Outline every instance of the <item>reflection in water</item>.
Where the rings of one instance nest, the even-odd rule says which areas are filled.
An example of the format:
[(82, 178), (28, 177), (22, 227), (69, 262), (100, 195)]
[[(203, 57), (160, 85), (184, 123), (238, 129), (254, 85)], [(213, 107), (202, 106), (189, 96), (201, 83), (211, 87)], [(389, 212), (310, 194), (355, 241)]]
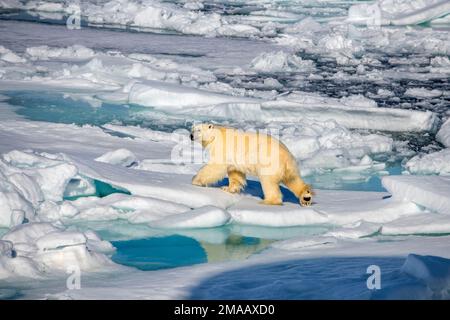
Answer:
[(112, 257), (113, 261), (120, 264), (137, 268), (141, 270), (154, 270), (178, 267), (209, 262), (216, 262), (232, 260), (243, 260), (267, 247), (273, 240), (244, 237), (239, 235), (230, 235), (224, 243), (215, 243), (201, 242), (189, 237), (177, 235), (171, 235), (162, 237), (153, 237), (144, 239), (121, 241), (113, 241), (112, 243), (116, 249), (115, 253)]
[(112, 256), (112, 260), (117, 263), (147, 271), (191, 265), (207, 262), (205, 253), (197, 241), (191, 238), (180, 236), (173, 235), (165, 237), (111, 242), (116, 249), (116, 253)]
[(203, 242), (201, 244), (206, 253), (207, 261), (210, 262), (216, 262), (234, 260), (243, 260), (247, 258), (253, 254), (261, 251), (270, 245), (274, 240), (255, 238), (245, 237), (238, 235), (230, 235), (227, 239), (224, 244), (214, 244)]

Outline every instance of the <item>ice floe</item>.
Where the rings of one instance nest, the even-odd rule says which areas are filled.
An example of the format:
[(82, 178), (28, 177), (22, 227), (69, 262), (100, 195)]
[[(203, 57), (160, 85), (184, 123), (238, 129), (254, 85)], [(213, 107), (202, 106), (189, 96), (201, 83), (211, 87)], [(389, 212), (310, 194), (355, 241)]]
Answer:
[(441, 127), (436, 135), (436, 139), (444, 145), (449, 148), (450, 148), (450, 119), (448, 119)]
[(396, 199), (413, 202), (419, 205), (444, 214), (450, 214), (450, 195), (448, 191), (450, 187), (450, 177), (432, 176), (387, 176), (382, 178), (383, 185)]
[(304, 225), (311, 225), (329, 222), (328, 221), (327, 217), (313, 209), (306, 209), (299, 207), (299, 205), (290, 203), (286, 204), (281, 207), (270, 207), (263, 205), (255, 205), (255, 199), (252, 200), (242, 201), (228, 209), (234, 221), (241, 224), (258, 225), (263, 226), (282, 227)]
[(117, 193), (118, 194), (112, 194), (102, 198), (94, 197), (85, 197), (79, 198), (73, 201), (67, 202), (67, 204), (76, 208), (77, 214), (69, 218), (76, 220), (91, 221), (97, 221), (123, 219), (135, 223), (146, 223), (166, 217), (166, 216), (190, 211), (190, 207), (184, 205), (149, 197), (143, 197)]
[(410, 172), (414, 174), (431, 174), (450, 175), (450, 149), (447, 148), (442, 150), (422, 155), (418, 155), (409, 160), (405, 165), (406, 169)]
[(433, 293), (435, 299), (448, 299), (448, 289), (450, 285), (450, 260), (445, 258), (430, 256), (422, 256), (414, 254), (409, 254), (401, 270), (405, 273), (418, 279), (424, 282)]
[(12, 51), (8, 49), (3, 46), (0, 46), (0, 60), (11, 63), (22, 63), (26, 62), (26, 59), (22, 58)]
[(388, 223), (383, 225), (380, 233), (387, 235), (392, 235), (431, 234), (446, 234), (450, 232), (450, 219), (449, 215), (440, 214), (432, 213), (425, 213), (402, 218)]
[(197, 106), (213, 105), (225, 103), (236, 103), (255, 102), (255, 100), (249, 98), (229, 96), (205, 91), (194, 88), (190, 88), (173, 84), (165, 83), (160, 83), (153, 81), (146, 81), (145, 84), (136, 84), (130, 89), (128, 100), (131, 103), (160, 108), (167, 108), (180, 109), (187, 106)]
[(230, 216), (228, 212), (223, 209), (217, 207), (211, 206), (202, 206), (204, 207), (197, 208), (188, 212), (172, 215), (167, 217), (150, 223), (151, 227), (162, 228), (209, 228), (213, 227), (222, 226), (226, 224), (230, 220)]
[[(242, 224), (281, 227), (304, 225), (310, 225), (325, 224), (342, 226), (363, 221), (371, 223), (383, 223), (392, 221), (402, 216), (414, 215), (423, 211), (411, 202), (395, 201), (391, 199), (383, 199), (384, 193), (356, 192), (336, 191), (318, 190), (315, 199), (315, 205), (310, 208), (305, 208), (299, 207), (297, 203), (286, 203), (281, 207), (269, 207), (262, 205), (255, 205), (254, 200), (246, 199), (240, 201), (228, 209), (234, 221)], [(364, 202), (364, 206), (359, 205)]]
[(293, 54), (289, 54), (280, 50), (279, 52), (275, 52), (263, 53), (256, 57), (251, 63), (250, 69), (251, 68), (258, 71), (265, 72), (281, 72), (304, 71), (302, 72), (314, 71), (315, 67), (313, 61), (309, 60), (304, 60), (300, 57)]
[(112, 0), (101, 3), (83, 3), (83, 7), (67, 0), (59, 3), (49, 2), (29, 2), (25, 4), (12, 1), (2, 2), (9, 8), (21, 9), (44, 18), (52, 18), (60, 21), (66, 15), (79, 14), (86, 18), (88, 24), (95, 26), (128, 26), (132, 28), (143, 29), (163, 30), (194, 35), (219, 36), (230, 36), (239, 37), (259, 35), (261, 31), (257, 27), (246, 24), (242, 24), (215, 13), (200, 12), (201, 6), (195, 5), (186, 5), (182, 7), (174, 4), (150, 0), (122, 1), (118, 0)]
[[(159, 109), (177, 115), (197, 114), (200, 118), (205, 116), (237, 121), (247, 120), (265, 122), (290, 122), (294, 119), (302, 120), (308, 118), (324, 121), (331, 119), (348, 128), (375, 129), (393, 131), (435, 131), (437, 124), (437, 118), (435, 112), (398, 109), (378, 107), (375, 101), (361, 95), (352, 95), (338, 99), (310, 92), (296, 92), (280, 95), (248, 90), (240, 91), (235, 89), (228, 84), (218, 81), (216, 76), (209, 71), (144, 54), (133, 53), (126, 56), (120, 53), (98, 53), (82, 46), (74, 46), (66, 48), (30, 47), (23, 56), (29, 59), (5, 66), (1, 80), (6, 88), (18, 81), (24, 85), (34, 87), (71, 88), (80, 90), (95, 89), (102, 91), (93, 98), (84, 98), (98, 105), (102, 101), (117, 103), (130, 103)], [(264, 53), (254, 59), (252, 66), (260, 72), (298, 71), (298, 69), (314, 67), (312, 62), (291, 54), (281, 51), (270, 53)], [(264, 81), (264, 86), (274, 88), (281, 85), (276, 79)], [(40, 61), (26, 62), (39, 57), (52, 60), (53, 65)], [(61, 60), (66, 55), (72, 57)]]
[(432, 90), (429, 90), (425, 88), (410, 88), (406, 90), (405, 95), (408, 96), (420, 98), (432, 98), (439, 97), (443, 94), (442, 91), (436, 89)]
[(26, 49), (26, 53), (30, 58), (32, 60), (39, 60), (62, 59), (67, 59), (71, 60), (78, 59), (86, 60), (94, 57), (95, 53), (93, 50), (80, 45), (69, 46), (65, 48), (53, 48), (46, 46), (30, 47)]
[(349, 22), (366, 23), (370, 25), (382, 25), (386, 24), (401, 25), (418, 24), (430, 21), (444, 16), (450, 13), (450, 6), (448, 1), (442, 0), (402, 1), (404, 0), (379, 0), (373, 3), (352, 5), (349, 10)]
[[(29, 152), (24, 152), (15, 150), (3, 155), (2, 171), (7, 175), (14, 173), (20, 173), (34, 180), (41, 189), (44, 199), (54, 201), (58, 201), (62, 200), (65, 188), (71, 179), (77, 175), (77, 168), (66, 161), (62, 155), (51, 155), (43, 153), (41, 154)], [(28, 178), (18, 179), (13, 177), (17, 184), (23, 183), (19, 188), (25, 189), (28, 185), (32, 185), (27, 191), (34, 194), (34, 198), (39, 198), (39, 194), (37, 194), (36, 186)]]
[(388, 108), (374, 107), (372, 102), (367, 106), (367, 98), (363, 99), (340, 99), (327, 98), (316, 94), (308, 93), (294, 93), (289, 95), (280, 97), (274, 101), (269, 101), (262, 103), (262, 110), (271, 115), (273, 120), (287, 120), (289, 116), (294, 114), (298, 117), (303, 118), (312, 118), (324, 121), (331, 119), (348, 128), (368, 128), (388, 131), (393, 129), (396, 131), (431, 131), (436, 130), (437, 122), (436, 114), (432, 112), (423, 112)]
[[(90, 232), (85, 234), (80, 232), (67, 231), (56, 227), (48, 223), (27, 223), (14, 228), (0, 238), (0, 248), (2, 248), (0, 258), (0, 278), (15, 276), (38, 278), (48, 276), (55, 272), (63, 274), (70, 268), (87, 271), (111, 269), (114, 265), (107, 255), (113, 252), (113, 247), (108, 242), (102, 242), (94, 233)], [(100, 251), (93, 250), (95, 245), (97, 249), (101, 248)], [(89, 246), (92, 241), (94, 246)]]
[(118, 164), (123, 166), (128, 167), (134, 164), (136, 164), (137, 160), (135, 155), (130, 151), (126, 149), (123, 148), (108, 152), (101, 156), (95, 159), (96, 161), (108, 163), (113, 164)]

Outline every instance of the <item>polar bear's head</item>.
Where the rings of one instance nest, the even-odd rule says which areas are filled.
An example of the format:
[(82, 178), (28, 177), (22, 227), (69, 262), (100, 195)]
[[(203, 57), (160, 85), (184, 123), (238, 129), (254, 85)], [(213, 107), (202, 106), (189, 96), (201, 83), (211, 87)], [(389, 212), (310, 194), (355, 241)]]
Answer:
[(209, 123), (205, 123), (203, 124), (198, 124), (193, 126), (191, 132), (190, 136), (191, 140), (196, 141), (202, 144), (203, 148), (211, 144), (215, 139), (219, 133), (219, 130), (213, 124)]

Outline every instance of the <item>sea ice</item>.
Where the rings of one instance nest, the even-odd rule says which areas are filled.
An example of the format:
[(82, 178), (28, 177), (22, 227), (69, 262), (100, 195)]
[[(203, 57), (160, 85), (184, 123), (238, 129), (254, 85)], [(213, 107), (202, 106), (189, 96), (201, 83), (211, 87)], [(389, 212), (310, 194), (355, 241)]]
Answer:
[(26, 49), (26, 53), (30, 58), (32, 60), (39, 60), (62, 59), (68, 59), (73, 60), (75, 59), (86, 60), (94, 57), (95, 53), (92, 49), (79, 45), (75, 45), (64, 48), (54, 48), (44, 45), (46, 46), (30, 47)]
[(430, 90), (429, 90), (425, 88), (410, 88), (406, 90), (405, 95), (408, 96), (420, 98), (434, 98), (439, 97), (443, 94), (442, 91), (436, 89)]
[(151, 107), (168, 109), (180, 109), (184, 107), (191, 106), (202, 107), (202, 106), (226, 103), (248, 103), (257, 102), (257, 100), (244, 97), (236, 97), (215, 93), (179, 85), (148, 80), (141, 84), (137, 84), (133, 85), (129, 93), (129, 102)]
[(115, 165), (121, 165), (127, 167), (137, 163), (137, 160), (135, 155), (130, 151), (126, 149), (122, 148), (112, 151), (111, 151), (95, 159), (96, 161), (108, 163)]
[[(89, 237), (92, 237), (92, 232), (87, 235), (79, 232), (67, 231), (56, 227), (48, 223), (26, 223), (12, 229), (2, 237), (0, 241), (3, 253), (0, 257), (0, 276), (7, 274), (8, 276), (37, 277), (41, 277), (56, 272), (65, 273), (69, 267), (73, 268), (76, 267), (81, 270), (88, 271), (114, 268), (114, 264), (111, 261), (104, 253), (93, 251), (93, 246), (88, 249)], [(111, 253), (114, 250), (110, 244), (102, 243), (103, 249), (108, 247)], [(93, 241), (99, 241), (98, 237), (94, 237)], [(14, 254), (10, 253), (14, 250)]]
[(422, 256), (414, 254), (409, 254), (401, 270), (405, 273), (418, 279), (423, 281), (433, 292), (434, 298), (443, 299), (449, 299), (448, 290), (450, 286), (450, 260), (445, 258), (430, 256)]
[(208, 228), (222, 226), (227, 223), (230, 219), (230, 214), (226, 211), (224, 209), (212, 206), (204, 206), (186, 212), (169, 216), (160, 220), (154, 221), (150, 223), (150, 226), (157, 228)]
[(303, 92), (294, 93), (280, 97), (273, 101), (266, 101), (261, 104), (262, 111), (267, 114), (266, 118), (270, 118), (273, 121), (288, 121), (295, 115), (301, 119), (308, 118), (312, 118), (316, 120), (326, 121), (332, 119), (338, 123), (348, 128), (353, 128), (404, 131), (432, 131), (436, 130), (437, 122), (436, 114), (428, 111), (426, 112), (378, 107), (374, 107), (373, 102), (368, 102), (368, 98), (353, 98), (337, 99), (325, 97), (316, 94)]
[(450, 149), (447, 148), (442, 150), (422, 155), (418, 155), (409, 160), (405, 165), (406, 169), (410, 172), (414, 174), (429, 174), (450, 175)]
[(432, 176), (386, 176), (382, 178), (382, 184), (393, 196), (393, 198), (400, 200), (413, 202), (426, 208), (445, 214), (450, 214), (450, 195), (448, 191), (450, 188), (450, 177)]
[(263, 53), (256, 57), (251, 63), (250, 68), (262, 72), (307, 72), (314, 71), (315, 67), (313, 61), (309, 60), (303, 60), (301, 57), (281, 51), (277, 52), (273, 52)]
[(357, 4), (350, 7), (348, 20), (351, 22), (362, 23), (370, 25), (377, 25), (386, 24), (401, 25), (418, 24), (430, 21), (444, 16), (450, 13), (450, 4), (445, 0), (430, 0), (414, 1), (392, 0), (379, 0), (375, 2), (367, 4)]
[(450, 148), (450, 117), (441, 127), (437, 134), (436, 135), (436, 139), (448, 148)]
[(100, 221), (122, 219), (130, 221), (132, 223), (146, 223), (163, 218), (167, 216), (189, 211), (190, 207), (172, 202), (162, 200), (150, 197), (142, 197), (134, 195), (129, 195), (117, 193), (102, 198), (94, 197), (84, 197), (67, 203), (76, 208), (78, 214), (70, 217), (72, 219), (86, 221)]
[(382, 226), (381, 233), (385, 235), (395, 235), (424, 234), (445, 234), (450, 233), (450, 216), (442, 214), (436, 213), (431, 213), (427, 212), (429, 213), (420, 214), (407, 217), (402, 217), (398, 219), (391, 222), (387, 223)]
[(286, 202), (282, 207), (270, 207), (262, 205), (258, 205), (254, 203), (255, 199), (245, 198), (227, 209), (235, 222), (243, 224), (278, 227), (325, 224), (342, 226), (363, 221), (371, 223), (385, 223), (396, 219), (402, 216), (414, 215), (423, 212), (415, 204), (401, 201), (392, 201), (392, 199), (383, 199), (384, 193), (334, 191), (324, 190), (317, 190), (313, 206), (306, 208), (301, 207), (296, 203)]

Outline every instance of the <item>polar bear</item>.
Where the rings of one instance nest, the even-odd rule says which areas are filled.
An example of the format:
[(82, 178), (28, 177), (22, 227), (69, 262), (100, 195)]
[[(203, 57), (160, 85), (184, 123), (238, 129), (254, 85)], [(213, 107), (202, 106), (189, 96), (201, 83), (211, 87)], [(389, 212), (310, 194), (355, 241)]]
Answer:
[(300, 175), (295, 159), (285, 145), (270, 135), (258, 132), (247, 132), (232, 128), (208, 123), (193, 125), (190, 136), (191, 140), (201, 143), (203, 148), (209, 151), (209, 160), (192, 179), (192, 184), (198, 186), (208, 186), (216, 183), (228, 175), (229, 185), (222, 188), (225, 192), (238, 193), (246, 186), (246, 175), (259, 176), (264, 195), (263, 204), (282, 205), (282, 194), (279, 186), (281, 182), (294, 193), (302, 206), (311, 206), (313, 194), (309, 185), (305, 184)]

